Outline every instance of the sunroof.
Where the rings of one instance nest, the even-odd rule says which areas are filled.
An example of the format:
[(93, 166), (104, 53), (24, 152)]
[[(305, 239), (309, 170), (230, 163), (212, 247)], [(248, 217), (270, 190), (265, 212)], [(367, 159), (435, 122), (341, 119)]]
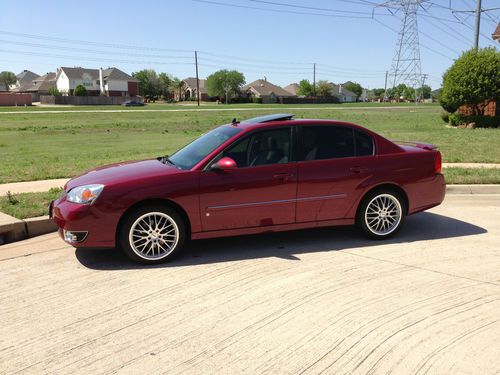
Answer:
[(271, 114), (273, 115), (269, 115), (257, 117), (241, 121), (247, 123), (264, 123), (274, 121), (281, 121), (290, 120), (295, 116), (292, 114)]

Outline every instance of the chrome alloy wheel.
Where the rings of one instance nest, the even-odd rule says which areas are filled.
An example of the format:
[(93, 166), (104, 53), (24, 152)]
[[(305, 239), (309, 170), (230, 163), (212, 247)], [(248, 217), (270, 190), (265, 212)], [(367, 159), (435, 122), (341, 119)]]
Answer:
[(402, 209), (401, 204), (397, 198), (390, 194), (381, 194), (376, 196), (369, 202), (365, 211), (364, 219), (367, 228), (374, 234), (378, 236), (385, 236), (397, 229), (402, 217)]
[(167, 257), (175, 248), (179, 240), (179, 229), (176, 223), (171, 217), (164, 213), (160, 212), (148, 212), (137, 219), (132, 225), (129, 232), (129, 244), (133, 251), (140, 257), (147, 260), (158, 260)]

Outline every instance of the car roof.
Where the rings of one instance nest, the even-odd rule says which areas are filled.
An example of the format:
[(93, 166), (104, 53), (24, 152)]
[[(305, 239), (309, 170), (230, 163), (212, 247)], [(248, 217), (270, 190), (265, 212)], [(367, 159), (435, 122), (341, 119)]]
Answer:
[(338, 120), (320, 119), (293, 119), (294, 115), (286, 113), (281, 113), (277, 114), (274, 114), (256, 117), (239, 121), (235, 118), (230, 124), (226, 124), (225, 126), (233, 126), (245, 130), (260, 128), (264, 128), (277, 126), (296, 125), (314, 124), (321, 125), (321, 124), (328, 125), (342, 125), (351, 126), (363, 130), (367, 130), (371, 133), (368, 129), (356, 124)]

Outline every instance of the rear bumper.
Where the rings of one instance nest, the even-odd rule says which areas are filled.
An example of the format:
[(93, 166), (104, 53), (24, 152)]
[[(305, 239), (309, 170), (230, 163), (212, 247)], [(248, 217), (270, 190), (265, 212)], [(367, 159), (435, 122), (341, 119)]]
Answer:
[(433, 177), (410, 185), (406, 187), (410, 202), (410, 206), (408, 210), (408, 214), (412, 214), (426, 210), (439, 205), (443, 202), (446, 191), (446, 185), (444, 177), (442, 174), (437, 174)]

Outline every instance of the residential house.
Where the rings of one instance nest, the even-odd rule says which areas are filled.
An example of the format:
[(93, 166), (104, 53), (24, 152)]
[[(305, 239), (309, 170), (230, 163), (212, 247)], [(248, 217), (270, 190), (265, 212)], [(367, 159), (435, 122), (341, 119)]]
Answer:
[(50, 72), (44, 75), (37, 78), (32, 81), (32, 86), (26, 89), (26, 93), (27, 92), (32, 94), (32, 101), (40, 101), (40, 95), (49, 95), (49, 90), (52, 88), (56, 88), (56, 73)]
[(356, 94), (348, 90), (343, 87), (343, 84), (337, 84), (331, 83), (332, 87), (332, 95), (336, 97), (339, 101), (340, 102), (356, 102), (358, 98)]
[(32, 82), (34, 78), (35, 79), (39, 77), (39, 75), (28, 70), (22, 70), (24, 71), (16, 75), (17, 80), (15, 84), (9, 86), (9, 90), (13, 92), (26, 92), (26, 90), (32, 86)]
[(293, 83), (284, 87), (283, 89), (288, 92), (295, 96), (299, 95), (298, 94), (299, 86), (297, 83)]
[[(192, 98), (195, 99), (197, 98), (197, 81), (195, 77), (189, 77), (182, 80), (183, 84), (182, 88), (180, 91), (180, 97), (178, 92), (175, 93), (175, 99), (179, 101), (188, 100)], [(209, 99), (208, 93), (206, 87), (206, 79), (199, 79), (200, 99), (202, 101), (208, 101)]]
[(499, 23), (496, 28), (496, 29), (492, 35), (492, 37), (493, 39), (499, 41), (500, 43), (500, 23)]
[(62, 67), (57, 69), (55, 80), (57, 89), (64, 94), (72, 95), (75, 88), (79, 85), (83, 85), (87, 90), (87, 95), (90, 96), (104, 95), (109, 96), (134, 96), (138, 95), (139, 89), (139, 81), (126, 73), (116, 68), (100, 69), (89, 69), (78, 67)]
[(280, 98), (291, 97), (297, 96), (285, 90), (279, 86), (273, 84), (267, 81), (267, 79), (259, 79), (255, 81), (242, 87), (241, 92), (248, 97), (257, 98), (261, 98), (263, 103), (276, 103), (280, 101)]

